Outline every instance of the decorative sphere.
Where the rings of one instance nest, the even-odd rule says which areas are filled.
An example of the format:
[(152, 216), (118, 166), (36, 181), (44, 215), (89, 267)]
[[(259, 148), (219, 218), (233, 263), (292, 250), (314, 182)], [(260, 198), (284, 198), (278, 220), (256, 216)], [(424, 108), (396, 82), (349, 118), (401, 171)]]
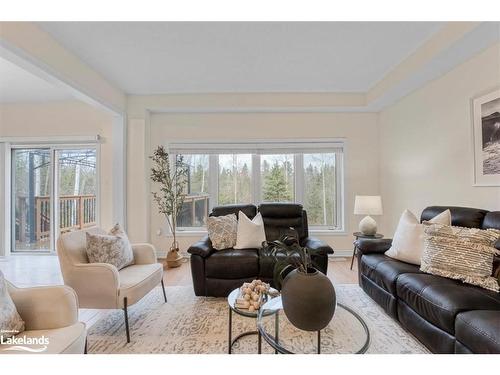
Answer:
[(359, 230), (365, 235), (371, 236), (376, 234), (377, 232), (377, 224), (375, 220), (371, 217), (370, 216), (366, 216), (360, 221), (359, 226)]

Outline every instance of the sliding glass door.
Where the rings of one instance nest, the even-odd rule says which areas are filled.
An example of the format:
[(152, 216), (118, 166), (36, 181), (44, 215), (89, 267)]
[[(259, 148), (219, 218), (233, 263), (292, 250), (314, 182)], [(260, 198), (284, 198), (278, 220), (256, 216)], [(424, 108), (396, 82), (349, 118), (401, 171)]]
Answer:
[(47, 252), (54, 251), (56, 238), (62, 233), (77, 230), (96, 225), (97, 219), (97, 192), (98, 188), (97, 175), (97, 149), (93, 146), (63, 148), (59, 146), (49, 147), (12, 148), (12, 157), (11, 180), (12, 233), (11, 250), (15, 252)]

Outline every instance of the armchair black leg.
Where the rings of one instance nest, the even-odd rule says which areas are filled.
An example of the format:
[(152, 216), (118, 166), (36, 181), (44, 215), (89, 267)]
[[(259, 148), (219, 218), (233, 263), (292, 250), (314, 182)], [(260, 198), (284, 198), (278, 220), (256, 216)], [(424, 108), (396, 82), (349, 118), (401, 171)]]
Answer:
[(162, 289), (165, 303), (167, 303), (167, 298), (165, 290), (163, 277), (162, 276), (161, 283)]
[(124, 300), (124, 309), (123, 307), (124, 312), (125, 324), (127, 340), (127, 343), (130, 343), (130, 338), (129, 325), (128, 318), (127, 301), (127, 297), (125, 297)]

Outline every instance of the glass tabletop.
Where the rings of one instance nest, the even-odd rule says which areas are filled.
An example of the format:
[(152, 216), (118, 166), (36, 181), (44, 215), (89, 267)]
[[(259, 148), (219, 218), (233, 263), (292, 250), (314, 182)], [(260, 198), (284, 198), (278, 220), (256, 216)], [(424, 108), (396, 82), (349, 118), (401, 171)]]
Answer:
[(259, 311), (257, 319), (257, 327), (263, 338), (278, 352), (283, 354), (302, 353), (300, 354), (318, 353), (318, 338), (320, 343), (321, 353), (330, 354), (361, 354), (367, 351), (370, 341), (370, 334), (367, 326), (363, 319), (352, 309), (340, 303), (337, 304), (334, 316), (328, 326), (323, 329), (320, 333), (303, 331), (293, 326), (287, 318), (282, 305), (281, 297), (276, 297), (265, 303)]
[[(258, 316), (259, 310), (254, 311), (250, 311), (245, 309), (239, 309), (235, 307), (235, 304), (237, 299), (239, 295), (240, 289), (238, 288), (232, 291), (227, 298), (227, 300), (228, 304), (232, 311), (233, 311), (238, 314), (243, 316), (255, 318)], [(269, 301), (274, 298), (273, 297), (269, 295), (265, 295), (264, 297), (265, 301)], [(265, 312), (265, 316), (274, 314), (275, 312), (270, 310)], [(271, 288), (271, 292), (277, 292), (275, 289)]]

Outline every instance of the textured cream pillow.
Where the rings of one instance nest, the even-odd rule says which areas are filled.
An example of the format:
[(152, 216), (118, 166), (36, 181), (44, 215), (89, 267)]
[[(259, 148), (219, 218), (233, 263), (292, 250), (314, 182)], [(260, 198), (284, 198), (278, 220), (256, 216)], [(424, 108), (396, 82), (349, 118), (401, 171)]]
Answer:
[[(408, 263), (419, 265), (421, 264), (421, 259), (424, 248), (424, 230), (423, 226), (412, 212), (408, 210), (405, 210), (401, 217), (393, 239), (391, 248), (385, 252), (385, 255), (398, 260)], [(451, 213), (449, 209), (439, 214), (429, 221), (431, 223), (436, 223), (446, 225), (451, 225)]]
[(8, 292), (7, 285), (2, 272), (0, 270), (0, 337), (6, 339), (16, 335), (21, 332), (25, 330), (25, 323), (20, 316), (13, 301)]
[(261, 214), (259, 213), (251, 220), (240, 210), (239, 216), (236, 246), (233, 248), (238, 249), (259, 249), (262, 247), (262, 243), (266, 240), (263, 220)]
[(221, 250), (225, 249), (232, 248), (236, 245), (237, 229), (238, 222), (235, 214), (229, 214), (229, 215), (214, 217), (208, 217), (207, 222), (207, 229), (209, 237), (212, 243), (212, 247), (217, 250)]
[(87, 255), (90, 263), (106, 263), (114, 265), (119, 270), (134, 263), (133, 251), (131, 245), (127, 236), (119, 224), (116, 224), (109, 232), (109, 234), (96, 234), (86, 233), (86, 240), (87, 238), (86, 249)]
[(499, 291), (499, 286), (496, 278), (492, 276), (493, 261), (495, 254), (500, 254), (493, 246), (500, 237), (500, 230), (490, 229), (485, 230), (474, 228), (469, 228), (446, 226), (438, 224), (426, 224), (424, 225), (425, 237), (425, 249), (422, 256), (422, 263), (420, 269), (424, 272), (448, 278), (456, 279), (494, 291)]

